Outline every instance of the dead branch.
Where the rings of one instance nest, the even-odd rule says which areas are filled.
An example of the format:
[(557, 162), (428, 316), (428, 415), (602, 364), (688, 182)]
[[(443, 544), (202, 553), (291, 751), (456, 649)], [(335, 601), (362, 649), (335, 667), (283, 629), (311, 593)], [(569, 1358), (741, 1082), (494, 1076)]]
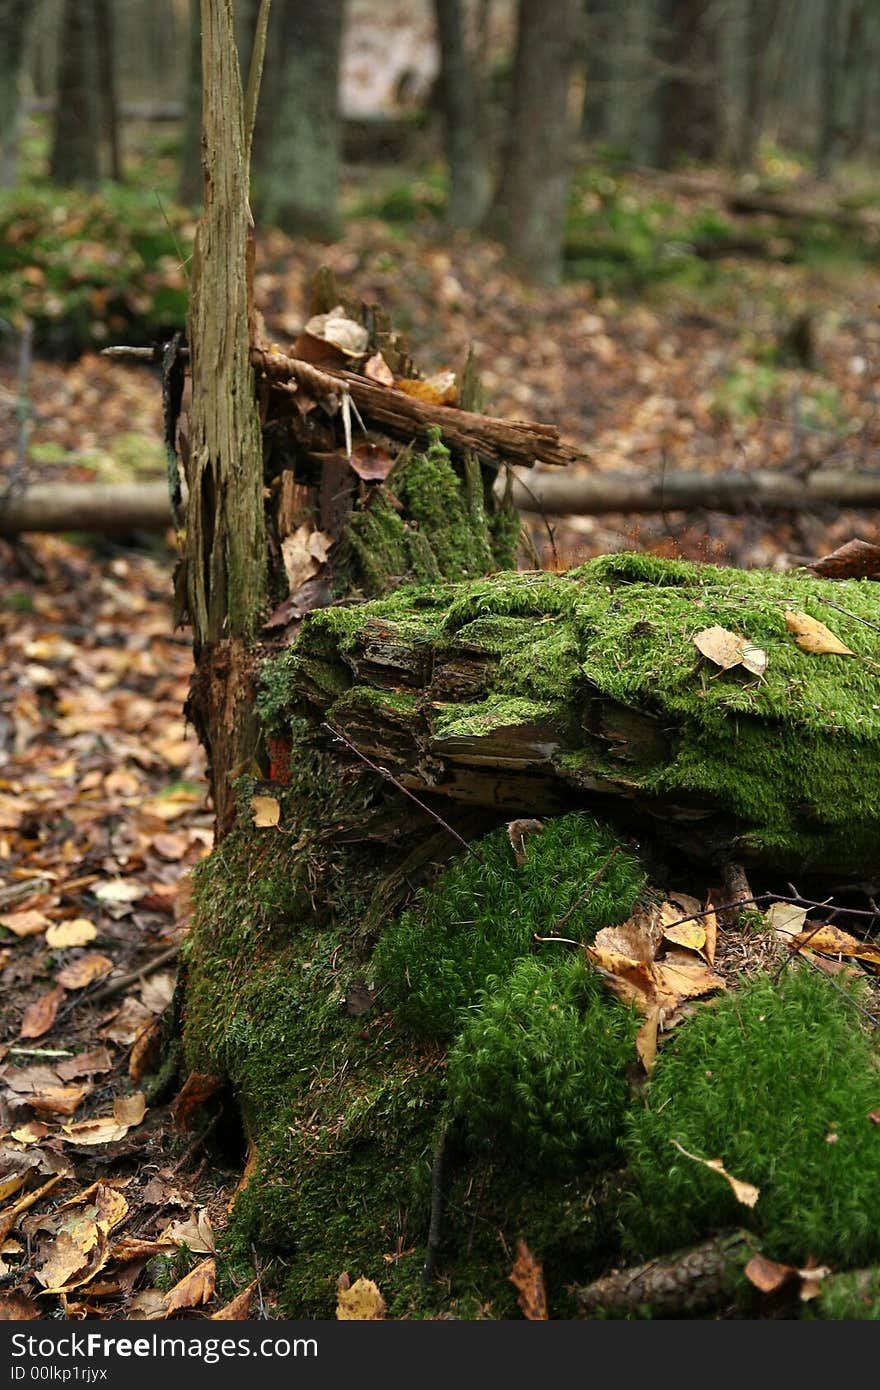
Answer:
[(674, 1253), (667, 1257), (616, 1272), (574, 1291), (581, 1316), (588, 1317), (598, 1312), (620, 1314), (637, 1312), (641, 1306), (649, 1306), (654, 1317), (689, 1317), (701, 1312), (721, 1310), (735, 1294), (742, 1280), (742, 1269), (753, 1249), (747, 1232), (726, 1233), (691, 1249)]

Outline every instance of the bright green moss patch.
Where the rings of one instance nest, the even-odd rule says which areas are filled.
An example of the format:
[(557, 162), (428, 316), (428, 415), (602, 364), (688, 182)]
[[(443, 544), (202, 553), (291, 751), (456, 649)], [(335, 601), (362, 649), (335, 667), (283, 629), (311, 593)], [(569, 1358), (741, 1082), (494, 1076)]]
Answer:
[(880, 1269), (856, 1270), (837, 1274), (823, 1281), (819, 1300), (807, 1305), (807, 1315), (832, 1320), (880, 1320)]
[[(876, 1222), (877, 1175), (880, 1170), (880, 1132), (868, 1115), (880, 1106), (876, 1040), (863, 1031), (858, 1012), (819, 973), (804, 966), (787, 970), (778, 984), (762, 976), (711, 1006), (702, 1008), (665, 1045), (646, 1089), (644, 1107), (631, 1111), (625, 1144), (632, 1190), (622, 1209), (625, 1245), (636, 1259), (695, 1243), (726, 1226), (750, 1225), (759, 1233), (766, 1255), (802, 1266), (808, 1257), (847, 1268), (880, 1257), (880, 1231)], [(675, 1143), (704, 1159), (721, 1158), (729, 1174), (759, 1186), (761, 1196), (752, 1210), (737, 1202), (724, 1178), (682, 1155)]]
[[(525, 862), (517, 867), (506, 833), (501, 829), (479, 843), (480, 860), (474, 855), (458, 857), (379, 940), (374, 961), (377, 976), (400, 1024), (417, 1036), (451, 1039), (462, 1025), (462, 1011), (475, 1004), (491, 976), (504, 981), (519, 958), (535, 950), (534, 935), (548, 935), (582, 895), (584, 889), (617, 844), (611, 832), (583, 814), (575, 813), (549, 821), (541, 832), (528, 838)], [(617, 853), (599, 882), (566, 923), (565, 935), (589, 938), (601, 927), (625, 920), (647, 883), (644, 872), (634, 855)]]
[(479, 1004), (469, 1015), (449, 1057), (448, 1090), (450, 1105), (474, 1141), (516, 1154), (522, 1165), (544, 1171), (574, 1172), (592, 1156), (614, 1150), (632, 1094), (627, 1074), (635, 1056), (636, 1017), (612, 998), (593, 970), (577, 955), (552, 964), (529, 956), (519, 960), (505, 980), (490, 979)]

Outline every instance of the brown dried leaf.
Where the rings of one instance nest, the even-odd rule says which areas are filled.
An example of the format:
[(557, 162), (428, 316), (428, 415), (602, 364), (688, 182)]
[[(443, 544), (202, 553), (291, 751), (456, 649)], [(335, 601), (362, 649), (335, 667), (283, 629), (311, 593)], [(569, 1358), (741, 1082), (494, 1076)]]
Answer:
[(63, 1174), (57, 1173), (38, 1189), (21, 1197), (14, 1203), (0, 1212), (0, 1243), (4, 1242), (11, 1231), (17, 1223), (19, 1217), (52, 1191), (62, 1180)]
[(662, 961), (655, 962), (655, 966), (666, 988), (676, 996), (676, 1002), (699, 997), (712, 992), (726, 989), (725, 981), (700, 958), (681, 950), (667, 951)]
[(37, 1304), (25, 1294), (13, 1291), (0, 1293), (0, 1321), (16, 1321), (33, 1320), (41, 1318), (42, 1314)]
[(126, 1308), (127, 1317), (132, 1320), (160, 1320), (164, 1313), (164, 1294), (158, 1288), (149, 1288), (136, 1293), (128, 1302)]
[(651, 1073), (656, 1059), (660, 1013), (660, 1009), (655, 1006), (649, 1009), (643, 1022), (640, 1027), (636, 1036), (636, 1050), (646, 1075)]
[(34, 909), (30, 909), (6, 913), (0, 916), (0, 925), (6, 928), (19, 938), (42, 934), (49, 925), (49, 918), (43, 913)]
[(704, 955), (709, 965), (714, 965), (716, 952), (718, 923), (711, 897), (707, 897), (706, 906), (706, 912), (702, 920), (704, 925), (705, 937)]
[(294, 595), (305, 582), (319, 573), (334, 542), (332, 537), (329, 533), (313, 529), (308, 522), (303, 522), (294, 533), (284, 538), (281, 544), (282, 558), (288, 583), (289, 592)]
[(658, 911), (654, 909), (650, 912), (638, 910), (625, 922), (615, 927), (602, 928), (597, 934), (594, 941), (594, 948), (600, 952), (606, 952), (624, 957), (634, 962), (649, 962), (654, 960), (662, 935), (662, 925)]
[(255, 1280), (217, 1312), (211, 1315), (211, 1320), (248, 1320), (251, 1302), (259, 1282)]
[(127, 1127), (134, 1127), (141, 1123), (147, 1111), (146, 1100), (143, 1092), (139, 1091), (127, 1096), (119, 1096), (114, 1100), (113, 1117), (116, 1122)]
[(325, 314), (315, 315), (309, 319), (304, 328), (305, 333), (331, 344), (348, 357), (362, 357), (367, 350), (369, 343), (369, 333), (363, 325), (349, 317), (342, 305), (338, 305)]
[(669, 1141), (687, 1158), (717, 1173), (728, 1182), (738, 1202), (751, 1208), (756, 1204), (760, 1194), (760, 1189), (750, 1183), (736, 1178), (729, 1174), (724, 1167), (721, 1159), (706, 1159), (688, 1152), (677, 1140), (673, 1139)]
[(214, 1295), (216, 1280), (216, 1262), (212, 1257), (199, 1264), (170, 1290), (163, 1300), (167, 1316), (176, 1311), (199, 1306), (209, 1302)]
[(520, 1239), (517, 1244), (517, 1253), (515, 1262), (509, 1277), (518, 1290), (518, 1302), (527, 1320), (548, 1320), (548, 1314), (542, 1264), (533, 1256), (524, 1240)]
[(760, 1253), (755, 1253), (744, 1267), (745, 1278), (763, 1293), (774, 1293), (791, 1279), (797, 1276), (797, 1270), (792, 1266), (781, 1264), (769, 1259)]
[(753, 644), (749, 640), (718, 625), (714, 625), (695, 634), (692, 640), (702, 655), (723, 670), (728, 670), (740, 665), (755, 675), (763, 675), (767, 665), (767, 655), (765, 651)]
[(385, 386), (393, 386), (395, 381), (394, 374), (388, 366), (381, 352), (376, 352), (365, 362), (362, 372), (364, 376)]
[(80, 1084), (48, 1088), (31, 1096), (29, 1100), (30, 1106), (40, 1114), (71, 1116), (91, 1090), (90, 1086)]
[(341, 1320), (384, 1320), (386, 1309), (386, 1303), (377, 1285), (370, 1279), (360, 1278), (348, 1287), (343, 1287), (343, 1280), (337, 1283), (337, 1300), (336, 1319)]
[(880, 579), (880, 546), (860, 539), (854, 538), (827, 555), (814, 562), (809, 568), (819, 576), (836, 580), (855, 578)]
[(807, 909), (782, 902), (772, 903), (764, 915), (765, 922), (776, 938), (790, 944), (799, 934), (806, 917)]
[(132, 1081), (137, 1082), (148, 1072), (158, 1051), (160, 1036), (161, 1019), (153, 1017), (142, 1025), (137, 1034), (129, 1057), (128, 1072)]
[(109, 1051), (106, 1047), (101, 1046), (79, 1054), (71, 1058), (61, 1060), (56, 1066), (56, 1070), (60, 1078), (65, 1081), (84, 1075), (91, 1075), (105, 1072), (111, 1069), (113, 1064)]
[(19, 1034), (21, 1039), (35, 1039), (44, 1035), (52, 1026), (61, 1003), (65, 996), (65, 989), (61, 986), (56, 986), (31, 1003), (24, 1011)]
[(171, 1105), (171, 1111), (175, 1127), (182, 1131), (188, 1130), (193, 1114), (208, 1100), (216, 1094), (222, 1085), (222, 1079), (213, 1074), (196, 1071), (191, 1071)]
[(55, 949), (86, 946), (98, 936), (97, 928), (88, 919), (78, 918), (54, 924), (46, 930), (46, 944)]
[(216, 1245), (211, 1222), (206, 1208), (203, 1208), (185, 1221), (173, 1221), (162, 1232), (163, 1238), (178, 1246), (186, 1246), (195, 1253), (216, 1254)]
[(510, 821), (507, 825), (508, 839), (512, 849), (517, 866), (521, 866), (525, 862), (527, 855), (527, 842), (532, 836), (541, 832), (544, 827), (542, 821), (531, 818), (521, 818)]
[(280, 820), (281, 809), (280, 803), (276, 797), (267, 795), (256, 795), (251, 798), (252, 823), (257, 828), (263, 828), (278, 827)]
[(387, 450), (371, 442), (363, 442), (355, 447), (347, 463), (363, 481), (385, 481), (396, 460)]
[(120, 1123), (111, 1116), (104, 1116), (77, 1122), (63, 1127), (63, 1141), (76, 1146), (87, 1146), (100, 1145), (115, 1142), (125, 1137), (129, 1126)]
[(65, 988), (71, 990), (84, 988), (95, 981), (104, 977), (113, 970), (114, 964), (109, 958), (97, 952), (89, 952), (78, 959), (64, 966), (55, 976), (57, 983)]
[(826, 625), (802, 612), (786, 610), (785, 621), (787, 629), (795, 635), (796, 642), (800, 649), (811, 654), (824, 654), (855, 655)]

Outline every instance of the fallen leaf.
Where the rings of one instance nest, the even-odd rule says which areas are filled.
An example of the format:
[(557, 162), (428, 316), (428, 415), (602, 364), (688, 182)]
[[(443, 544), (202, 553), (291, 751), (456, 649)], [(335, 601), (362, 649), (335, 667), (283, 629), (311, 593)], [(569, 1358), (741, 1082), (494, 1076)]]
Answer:
[(146, 1075), (157, 1055), (160, 1041), (161, 1018), (153, 1017), (141, 1026), (135, 1038), (129, 1058), (128, 1071), (131, 1080), (137, 1082)]
[(29, 1173), (25, 1172), (23, 1173), (13, 1174), (0, 1180), (0, 1201), (4, 1201), (18, 1191), (23, 1186), (27, 1179)]
[(645, 1018), (636, 1035), (636, 1050), (646, 1075), (651, 1073), (656, 1059), (660, 1013), (659, 1007), (653, 1006), (648, 1011)]
[(35, 1039), (44, 1035), (53, 1024), (61, 1003), (65, 996), (64, 987), (56, 986), (33, 1002), (24, 1010), (19, 1035), (23, 1039)]
[(785, 620), (787, 629), (794, 634), (797, 645), (802, 650), (811, 654), (824, 654), (855, 655), (826, 625), (804, 613), (786, 609)]
[(67, 989), (72, 990), (84, 988), (95, 981), (103, 978), (114, 969), (113, 961), (98, 952), (90, 952), (62, 968), (55, 976), (57, 983)]
[(707, 897), (705, 914), (702, 918), (705, 934), (704, 956), (710, 966), (714, 965), (716, 952), (718, 924), (717, 917), (711, 897)]
[(90, 1146), (111, 1143), (124, 1138), (128, 1130), (128, 1125), (119, 1123), (112, 1115), (90, 1119), (63, 1126), (63, 1135), (64, 1141), (76, 1146)]
[(22, 1214), (51, 1192), (62, 1180), (63, 1174), (57, 1173), (38, 1189), (21, 1197), (14, 1203), (0, 1212), (0, 1242), (4, 1242)]
[(870, 543), (860, 539), (854, 538), (827, 555), (812, 563), (809, 567), (813, 572), (822, 577), (838, 580), (852, 578), (880, 579), (880, 545)]
[(356, 446), (347, 462), (356, 474), (364, 481), (385, 481), (396, 460), (388, 451), (373, 443), (365, 442)]
[(760, 1194), (760, 1189), (748, 1182), (737, 1179), (728, 1173), (720, 1159), (706, 1159), (688, 1152), (677, 1140), (673, 1139), (669, 1141), (687, 1158), (716, 1172), (728, 1182), (738, 1202), (750, 1208), (756, 1204)]
[(701, 919), (674, 922), (664, 927), (663, 940), (695, 952), (702, 952), (706, 944), (706, 930)]
[(542, 821), (531, 818), (520, 818), (510, 821), (507, 825), (507, 833), (517, 866), (521, 866), (525, 862), (527, 855), (526, 845), (529, 839), (543, 830), (544, 826)]
[(164, 1311), (164, 1294), (158, 1288), (150, 1288), (136, 1293), (128, 1302), (126, 1308), (126, 1316), (132, 1320), (158, 1320), (162, 1318)]
[(248, 1186), (257, 1167), (258, 1156), (256, 1147), (251, 1139), (248, 1146), (248, 1152), (244, 1168), (234, 1191), (227, 1205), (227, 1210), (231, 1214), (238, 1199)]
[(176, 1311), (200, 1306), (208, 1302), (214, 1295), (216, 1280), (216, 1262), (212, 1257), (199, 1264), (182, 1279), (165, 1295), (163, 1302), (167, 1316)]
[(763, 675), (767, 665), (767, 655), (765, 651), (745, 638), (718, 625), (714, 625), (695, 634), (692, 640), (702, 655), (723, 670), (728, 670), (740, 665), (755, 675)]
[(176, 1128), (185, 1132), (189, 1127), (193, 1114), (218, 1092), (222, 1085), (222, 1079), (213, 1074), (196, 1071), (191, 1071), (171, 1105), (171, 1113)]
[(801, 931), (803, 923), (806, 917), (807, 909), (782, 902), (778, 902), (771, 905), (764, 915), (765, 922), (776, 938), (784, 941), (790, 944), (798, 935)]
[(167, 971), (150, 975), (143, 983), (140, 990), (140, 999), (144, 1006), (153, 1014), (161, 1015), (172, 1001), (177, 978), (175, 972)]
[(386, 1303), (377, 1285), (370, 1279), (360, 1278), (348, 1287), (343, 1287), (341, 1279), (337, 1286), (337, 1298), (336, 1319), (341, 1320), (383, 1320), (386, 1312)]
[(71, 1116), (91, 1089), (88, 1085), (69, 1085), (49, 1088), (33, 1094), (28, 1101), (31, 1107), (39, 1113), (43, 1114)]
[(367, 378), (389, 387), (394, 385), (394, 375), (381, 353), (377, 352), (368, 358), (362, 369), (362, 374)]
[(458, 392), (454, 371), (443, 371), (423, 379), (396, 379), (394, 384), (395, 388), (411, 397), (431, 404), (442, 405), (456, 405), (458, 398)]
[(79, 918), (55, 924), (46, 929), (46, 944), (55, 949), (60, 949), (85, 946), (97, 937), (98, 933), (97, 928), (88, 919)]
[(92, 1075), (102, 1073), (111, 1069), (113, 1064), (108, 1048), (101, 1046), (62, 1060), (58, 1062), (56, 1069), (58, 1076), (65, 1081), (85, 1075)]
[(122, 1046), (127, 1046), (133, 1043), (143, 1025), (148, 1021), (152, 1021), (154, 1014), (138, 999), (131, 994), (124, 1001), (121, 1007), (115, 1014), (110, 1023), (100, 1029), (100, 1035)]
[(60, 1230), (52, 1247), (48, 1258), (34, 1274), (39, 1282), (44, 1285), (44, 1292), (55, 1294), (69, 1291), (89, 1282), (105, 1265), (109, 1257), (106, 1238), (93, 1221), (80, 1220), (74, 1230)]
[(34, 1143), (38, 1143), (50, 1133), (50, 1127), (39, 1121), (30, 1121), (25, 1124), (11, 1131), (11, 1137), (18, 1142), (26, 1146)]
[(0, 924), (19, 938), (42, 934), (50, 924), (49, 919), (45, 914), (34, 909), (6, 913), (0, 916)]
[(369, 333), (363, 325), (350, 318), (342, 305), (337, 305), (327, 313), (312, 316), (305, 325), (304, 332), (331, 344), (349, 357), (362, 357), (367, 350), (369, 342)]
[(531, 1320), (548, 1320), (546, 1294), (541, 1263), (533, 1256), (524, 1240), (520, 1239), (517, 1244), (517, 1252), (516, 1259), (509, 1278), (518, 1290), (518, 1302), (526, 1319)]
[(205, 1207), (185, 1221), (173, 1221), (162, 1232), (163, 1237), (175, 1245), (188, 1247), (193, 1253), (216, 1254), (216, 1246), (211, 1222)]
[(133, 1127), (141, 1123), (147, 1111), (146, 1100), (143, 1092), (139, 1091), (127, 1096), (119, 1096), (114, 1100), (113, 1117), (116, 1122), (127, 1127)]
[(106, 881), (92, 890), (94, 895), (100, 902), (114, 904), (125, 904), (137, 901), (143, 893), (143, 886), (131, 879), (118, 878)]
[(773, 1293), (798, 1274), (794, 1267), (770, 1260), (760, 1253), (755, 1253), (744, 1267), (744, 1274), (751, 1284), (764, 1293)]
[(218, 1311), (211, 1315), (211, 1320), (247, 1320), (248, 1318), (253, 1295), (258, 1286), (259, 1281), (255, 1280)]
[(333, 537), (325, 532), (312, 529), (308, 522), (303, 522), (294, 533), (284, 538), (281, 544), (282, 557), (290, 593), (295, 593), (307, 581), (319, 573), (333, 544)]
[(42, 1313), (37, 1304), (25, 1294), (13, 1291), (0, 1293), (0, 1321), (15, 1321), (34, 1320), (42, 1317)]
[(256, 795), (251, 798), (252, 824), (257, 828), (267, 828), (279, 826), (281, 810), (280, 803), (276, 797), (267, 795)]

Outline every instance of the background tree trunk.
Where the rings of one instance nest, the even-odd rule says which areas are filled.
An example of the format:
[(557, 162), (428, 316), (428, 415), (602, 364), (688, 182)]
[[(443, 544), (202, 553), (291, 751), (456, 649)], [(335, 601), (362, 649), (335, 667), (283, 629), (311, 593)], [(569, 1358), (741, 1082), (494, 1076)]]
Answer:
[(709, 22), (706, 0), (660, 0), (657, 17), (656, 52), (661, 65), (660, 79), (656, 97), (658, 121), (655, 160), (660, 167), (669, 167), (679, 158), (710, 160), (717, 152), (719, 129), (717, 98), (718, 87), (717, 26)]
[(569, 185), (569, 88), (577, 47), (579, 7), (575, 0), (520, 0), (509, 134), (493, 218), (514, 259), (535, 279), (553, 283), (561, 277), (565, 217)]
[(490, 187), (485, 114), (474, 56), (470, 53), (464, 28), (463, 8), (459, 0), (435, 0), (434, 7), (441, 54), (440, 95), (444, 118), (445, 144), (450, 186), (448, 209), (448, 219), (453, 226), (472, 229), (480, 225), (487, 209)]
[(109, 177), (120, 182), (123, 176), (120, 144), (117, 94), (116, 27), (111, 0), (93, 0), (95, 15), (96, 58), (102, 134), (107, 155)]
[(315, 6), (290, 1), (274, 6), (270, 20), (262, 113), (255, 144), (255, 202), (264, 221), (277, 224), (291, 234), (332, 240), (339, 231), (338, 195), (341, 131), (338, 108), (338, 86), (344, 0), (323, 0)]
[(97, 185), (100, 175), (100, 152), (97, 97), (96, 42), (93, 7), (89, 0), (65, 0), (60, 32), (56, 107), (49, 170), (51, 181), (59, 185), (82, 185), (92, 188)]
[(15, 172), (17, 134), (20, 109), (20, 83), (27, 28), (35, 7), (31, 0), (0, 0), (0, 186), (9, 187), (14, 182)]

